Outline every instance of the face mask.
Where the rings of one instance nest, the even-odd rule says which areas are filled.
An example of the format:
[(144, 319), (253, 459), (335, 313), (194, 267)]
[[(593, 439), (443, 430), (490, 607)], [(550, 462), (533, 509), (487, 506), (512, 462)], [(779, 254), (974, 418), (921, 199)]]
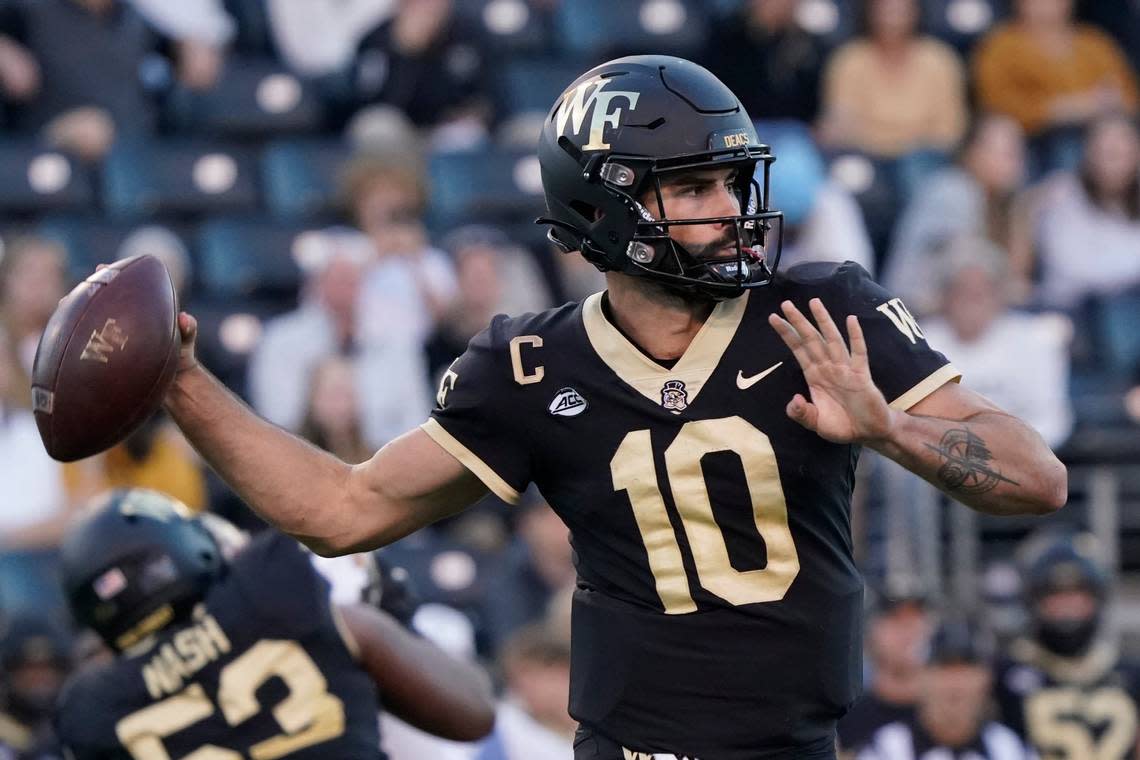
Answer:
[(1070, 657), (1083, 653), (1092, 642), (1099, 627), (1100, 615), (1095, 615), (1087, 619), (1056, 621), (1040, 621), (1037, 626), (1037, 638), (1040, 644), (1050, 651), (1061, 656)]

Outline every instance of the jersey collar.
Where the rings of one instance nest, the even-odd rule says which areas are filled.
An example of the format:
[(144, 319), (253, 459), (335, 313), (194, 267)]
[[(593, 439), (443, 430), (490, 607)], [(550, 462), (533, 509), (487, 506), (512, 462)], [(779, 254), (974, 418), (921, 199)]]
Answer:
[(595, 293), (584, 300), (582, 312), (583, 324), (594, 351), (619, 378), (655, 404), (662, 405), (663, 388), (666, 382), (680, 381), (687, 398), (687, 404), (691, 405), (719, 363), (738, 329), (747, 307), (750, 292), (746, 291), (740, 297), (719, 301), (682, 356), (672, 368), (667, 368), (653, 361), (628, 340), (605, 316), (602, 306), (602, 293)]

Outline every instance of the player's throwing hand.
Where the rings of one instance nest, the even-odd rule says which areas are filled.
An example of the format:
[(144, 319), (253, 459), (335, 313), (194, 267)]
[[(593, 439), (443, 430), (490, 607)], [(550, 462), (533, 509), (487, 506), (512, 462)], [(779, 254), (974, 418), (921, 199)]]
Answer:
[(857, 316), (847, 316), (847, 328), (851, 346), (849, 350), (840, 332), (820, 299), (812, 298), (809, 305), (819, 329), (789, 300), (780, 304), (785, 317), (772, 313), (769, 322), (793, 353), (808, 383), (811, 401), (797, 393), (787, 405), (787, 415), (798, 423), (835, 443), (863, 443), (886, 438), (891, 430), (893, 413), (883, 395), (873, 382), (869, 368), (867, 348)]

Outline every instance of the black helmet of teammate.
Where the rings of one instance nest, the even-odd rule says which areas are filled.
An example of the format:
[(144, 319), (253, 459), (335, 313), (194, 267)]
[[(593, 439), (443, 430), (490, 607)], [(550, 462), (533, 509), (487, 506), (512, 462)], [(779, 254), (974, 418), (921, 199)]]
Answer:
[[(583, 74), (558, 98), (544, 124), (538, 150), (548, 214), (538, 222), (550, 225), (549, 238), (566, 252), (577, 250), (598, 268), (651, 278), (677, 291), (718, 299), (732, 297), (769, 281), (778, 263), (782, 229), (772, 230), (783, 217), (768, 207), (768, 176), (773, 157), (767, 145), (760, 144), (750, 118), (734, 93), (705, 68), (675, 57), (646, 55), (611, 60)], [(734, 188), (741, 214), (699, 219), (661, 219), (639, 200), (654, 192), (661, 209), (661, 175), (684, 170), (736, 169)], [(736, 258), (704, 262), (669, 237), (669, 229), (675, 225), (724, 223), (735, 237)], [(765, 249), (775, 247), (774, 256), (766, 256)]]
[(185, 505), (161, 493), (142, 489), (118, 490), (99, 498), (84, 518), (66, 534), (61, 549), (61, 568), (65, 595), (76, 620), (96, 631), (110, 647), (122, 651), (172, 622), (184, 618), (221, 573), (225, 561), (217, 542)]
[[(1082, 653), (1089, 647), (1098, 632), (1109, 587), (1109, 579), (1105, 570), (1095, 558), (1094, 538), (1089, 534), (1062, 533), (1051, 537), (1029, 556), (1026, 572), (1025, 591), (1035, 630), (1035, 637), (1041, 645), (1059, 655), (1072, 656)], [(1095, 605), (1091, 614), (1083, 616), (1059, 616), (1042, 614), (1041, 603), (1047, 596), (1067, 591), (1084, 591), (1093, 597)]]

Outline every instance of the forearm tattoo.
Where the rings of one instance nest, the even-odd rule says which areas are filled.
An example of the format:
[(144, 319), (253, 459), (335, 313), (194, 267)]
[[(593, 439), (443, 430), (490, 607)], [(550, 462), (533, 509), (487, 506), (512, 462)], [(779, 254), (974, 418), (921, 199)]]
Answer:
[(990, 464), (993, 457), (984, 440), (966, 428), (949, 430), (942, 437), (938, 445), (923, 444), (928, 448), (938, 453), (943, 461), (937, 472), (937, 477), (948, 490), (969, 494), (980, 494), (988, 492), (1002, 482), (1019, 485), (1016, 481), (1002, 475), (998, 469)]

